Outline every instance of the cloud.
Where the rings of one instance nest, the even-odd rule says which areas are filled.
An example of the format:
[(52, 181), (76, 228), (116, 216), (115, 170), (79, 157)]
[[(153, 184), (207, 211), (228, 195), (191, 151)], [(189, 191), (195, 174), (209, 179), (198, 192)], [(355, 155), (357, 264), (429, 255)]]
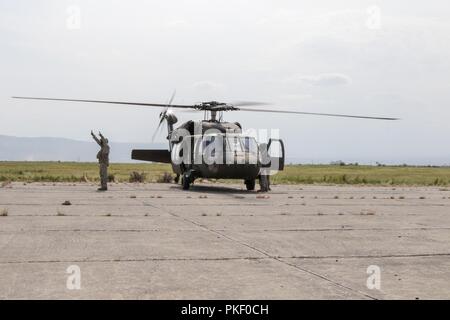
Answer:
[(316, 86), (334, 86), (347, 85), (351, 84), (351, 78), (345, 74), (333, 73), (323, 73), (325, 74), (311, 75), (298, 75), (293, 77), (288, 81), (291, 82)]

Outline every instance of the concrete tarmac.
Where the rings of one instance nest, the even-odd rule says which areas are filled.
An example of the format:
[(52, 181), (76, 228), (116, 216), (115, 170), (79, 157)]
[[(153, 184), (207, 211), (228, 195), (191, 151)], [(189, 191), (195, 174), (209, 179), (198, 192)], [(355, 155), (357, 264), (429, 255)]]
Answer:
[[(93, 184), (14, 183), (0, 188), (0, 299), (7, 299), (450, 299), (450, 189), (435, 187), (395, 187), (284, 185), (272, 186), (273, 191), (266, 194), (244, 191), (242, 185), (215, 184), (195, 184), (189, 192), (173, 184), (112, 184), (108, 192), (98, 192)], [(80, 268), (80, 277), (75, 279), (66, 269), (74, 265)], [(72, 288), (80, 280), (80, 289)], [(61, 205), (66, 199), (72, 205)]]

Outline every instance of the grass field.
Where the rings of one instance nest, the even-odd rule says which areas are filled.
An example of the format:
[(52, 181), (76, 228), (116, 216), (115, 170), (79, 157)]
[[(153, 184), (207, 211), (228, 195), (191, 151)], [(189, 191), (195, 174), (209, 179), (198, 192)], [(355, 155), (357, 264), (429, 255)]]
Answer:
[[(450, 185), (450, 167), (422, 167), (400, 166), (373, 166), (351, 165), (342, 166), (336, 165), (289, 165), (281, 172), (271, 178), (272, 184), (357, 184), (380, 185), (391, 185), (446, 186)], [(97, 163), (55, 162), (0, 162), (0, 181), (43, 182), (95, 182), (99, 181), (98, 167)], [(138, 164), (111, 164), (109, 170), (112, 179), (117, 182), (128, 182), (133, 171), (145, 174), (145, 182), (156, 182), (160, 181), (165, 172), (171, 173), (171, 166), (166, 164), (136, 163)]]

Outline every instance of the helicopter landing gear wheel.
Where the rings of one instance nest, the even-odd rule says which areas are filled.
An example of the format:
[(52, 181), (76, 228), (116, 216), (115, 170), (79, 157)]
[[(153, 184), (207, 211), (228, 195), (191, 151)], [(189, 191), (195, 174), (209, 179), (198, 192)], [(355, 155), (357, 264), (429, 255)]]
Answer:
[(183, 176), (181, 179), (182, 186), (183, 190), (188, 190), (190, 187), (190, 182), (189, 178), (184, 175)]
[(256, 184), (254, 179), (250, 179), (252, 180), (245, 180), (246, 189), (249, 191), (251, 191), (255, 189), (255, 186)]
[(183, 190), (188, 190), (190, 187), (190, 185), (193, 181), (192, 176), (193, 178), (192, 171), (188, 171), (184, 173), (183, 174), (181, 180), (181, 185), (182, 183)]
[(257, 192), (267, 192), (271, 190), (270, 187), (270, 180), (268, 175), (260, 175), (259, 178), (260, 190)]

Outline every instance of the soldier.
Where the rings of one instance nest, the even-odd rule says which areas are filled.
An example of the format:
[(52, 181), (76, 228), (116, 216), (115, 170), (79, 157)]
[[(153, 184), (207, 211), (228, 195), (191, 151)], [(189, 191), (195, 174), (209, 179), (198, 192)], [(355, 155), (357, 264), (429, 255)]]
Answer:
[(261, 143), (260, 146), (261, 160), (262, 158), (263, 167), (258, 178), (259, 178), (260, 190), (256, 191), (259, 192), (267, 192), (271, 190), (270, 185), (270, 167), (267, 167), (266, 164), (270, 163), (270, 156), (268, 152), (268, 145), (265, 143)]
[(100, 169), (101, 187), (97, 190), (102, 191), (106, 191), (107, 189), (108, 175), (107, 171), (109, 164), (109, 156), (110, 148), (108, 144), (108, 139), (107, 139), (99, 132), (100, 139), (96, 137), (92, 130), (91, 134), (93, 138), (101, 148), (99, 152), (97, 154), (97, 158), (99, 162)]

